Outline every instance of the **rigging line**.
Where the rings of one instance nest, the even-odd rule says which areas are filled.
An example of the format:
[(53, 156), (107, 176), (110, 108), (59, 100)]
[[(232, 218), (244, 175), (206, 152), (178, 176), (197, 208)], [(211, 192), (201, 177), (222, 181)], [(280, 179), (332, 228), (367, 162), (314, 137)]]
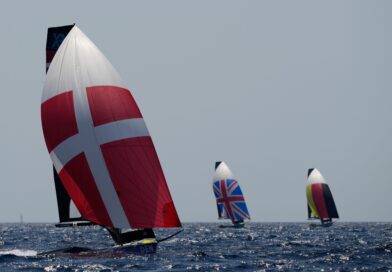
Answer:
[(182, 228), (181, 229), (173, 234), (158, 240), (157, 239), (157, 243), (159, 243), (167, 240), (172, 238), (173, 237), (177, 235), (183, 231), (185, 230)]

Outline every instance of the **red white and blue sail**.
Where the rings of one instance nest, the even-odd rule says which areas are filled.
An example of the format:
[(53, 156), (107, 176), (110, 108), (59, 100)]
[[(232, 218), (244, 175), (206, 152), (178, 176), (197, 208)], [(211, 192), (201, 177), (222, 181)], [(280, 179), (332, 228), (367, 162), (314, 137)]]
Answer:
[(233, 223), (242, 221), (246, 219), (250, 221), (250, 215), (242, 192), (238, 182), (234, 177), (232, 173), (228, 167), (224, 162), (216, 162), (216, 168), (213, 180), (213, 189), (216, 200), (218, 212), (218, 217), (221, 219), (230, 219)]
[(42, 126), (47, 147), (56, 170), (65, 188), (83, 217), (88, 220), (103, 226), (119, 228), (146, 228), (177, 227), (181, 225), (174, 205), (153, 143), (141, 113), (131, 93), (124, 84), (117, 72), (106, 58), (78, 27), (74, 26), (62, 43), (50, 64), (43, 90), (41, 109)]

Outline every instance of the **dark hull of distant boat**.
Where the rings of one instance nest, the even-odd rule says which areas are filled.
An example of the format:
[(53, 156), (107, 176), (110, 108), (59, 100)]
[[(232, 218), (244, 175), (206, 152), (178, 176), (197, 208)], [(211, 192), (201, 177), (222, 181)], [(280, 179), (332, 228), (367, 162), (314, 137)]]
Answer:
[(244, 228), (245, 226), (245, 224), (243, 223), (236, 223), (232, 225), (219, 225), (219, 228)]
[(326, 222), (321, 224), (322, 227), (329, 227), (333, 225), (333, 224), (332, 220), (331, 222)]
[(69, 255), (82, 257), (101, 256), (110, 256), (114, 255), (116, 256), (120, 255), (133, 254), (151, 254), (156, 253), (157, 249), (157, 242), (151, 242), (151, 243), (116, 246), (110, 248), (98, 249), (93, 249), (82, 247), (70, 247), (39, 253), (38, 256), (71, 256)]
[(333, 224), (332, 220), (331, 222), (326, 222), (319, 224), (321, 223), (312, 223), (309, 225), (311, 228), (320, 227), (331, 227)]

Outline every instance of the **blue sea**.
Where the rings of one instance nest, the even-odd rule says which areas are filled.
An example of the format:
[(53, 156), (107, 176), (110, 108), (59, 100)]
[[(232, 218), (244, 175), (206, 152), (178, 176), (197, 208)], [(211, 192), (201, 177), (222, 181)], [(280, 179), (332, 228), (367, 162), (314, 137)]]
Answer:
[[(39, 252), (73, 246), (80, 246), (94, 248), (108, 248), (114, 245), (106, 231), (98, 227), (56, 228), (51, 224), (0, 224), (0, 271), (392, 271), (392, 223), (338, 223), (330, 227), (311, 227), (309, 223), (249, 223), (244, 229), (219, 228), (219, 224), (209, 223), (192, 223), (184, 224), (184, 231), (172, 239), (159, 244), (157, 253), (148, 255), (80, 256), (75, 255), (59, 257), (37, 256)], [(162, 231), (157, 230), (157, 235), (163, 237), (171, 232), (166, 230)]]

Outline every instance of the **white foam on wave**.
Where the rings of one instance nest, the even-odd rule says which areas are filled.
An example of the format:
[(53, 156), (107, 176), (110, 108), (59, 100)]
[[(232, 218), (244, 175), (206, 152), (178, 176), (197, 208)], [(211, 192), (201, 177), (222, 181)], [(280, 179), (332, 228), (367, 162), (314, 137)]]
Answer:
[(31, 250), (26, 250), (15, 249), (11, 250), (8, 250), (0, 251), (0, 255), (14, 255), (20, 257), (26, 257), (35, 256), (37, 255), (37, 251)]
[(170, 239), (165, 241), (166, 244), (169, 244), (178, 242), (180, 239), (178, 238), (172, 238)]

